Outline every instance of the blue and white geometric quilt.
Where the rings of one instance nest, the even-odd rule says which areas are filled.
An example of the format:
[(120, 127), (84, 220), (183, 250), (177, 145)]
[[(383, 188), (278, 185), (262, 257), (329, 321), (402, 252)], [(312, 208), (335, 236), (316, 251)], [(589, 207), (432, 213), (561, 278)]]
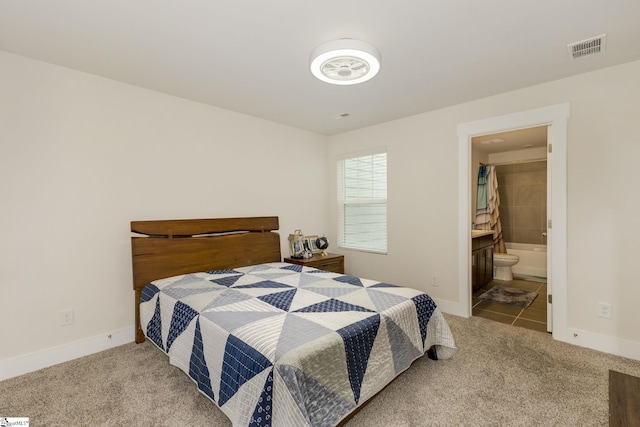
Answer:
[(430, 349), (440, 360), (452, 356), (456, 350), (455, 343), (444, 317), (429, 296), (417, 290), (286, 263), (271, 263), (234, 269), (188, 274), (155, 281), (143, 288), (140, 309), (141, 325), (148, 339), (169, 355), (170, 363), (180, 368), (192, 378), (202, 392), (218, 405), (235, 426), (334, 426), (357, 407), (379, 391)]

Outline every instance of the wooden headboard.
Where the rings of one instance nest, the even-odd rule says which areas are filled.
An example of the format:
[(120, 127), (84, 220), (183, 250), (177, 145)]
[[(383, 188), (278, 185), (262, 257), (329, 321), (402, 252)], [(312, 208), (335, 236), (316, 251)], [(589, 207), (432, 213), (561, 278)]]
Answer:
[(227, 218), (211, 219), (136, 221), (131, 221), (131, 231), (143, 236), (131, 236), (133, 276), (133, 286), (135, 297), (136, 343), (142, 343), (145, 338), (140, 326), (139, 309), (140, 297), (142, 288), (152, 281), (181, 274), (239, 267), (263, 263), (281, 261), (280, 235), (272, 231), (279, 229), (278, 216), (266, 217)]

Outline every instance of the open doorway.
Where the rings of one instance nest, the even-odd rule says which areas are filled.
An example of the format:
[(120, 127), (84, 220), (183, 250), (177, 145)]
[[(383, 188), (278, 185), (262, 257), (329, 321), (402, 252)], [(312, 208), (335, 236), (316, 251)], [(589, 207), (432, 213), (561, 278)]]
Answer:
[[(551, 210), (548, 187), (548, 126), (540, 126), (473, 137), (471, 143), (471, 219), (474, 224), (471, 237), (472, 255), (472, 315), (511, 325), (542, 332), (551, 332), (547, 302), (549, 293), (547, 282), (547, 217), (551, 217)], [(486, 235), (483, 230), (491, 230), (492, 234)], [(487, 188), (492, 196), (487, 197)], [(491, 214), (486, 213), (491, 205)]]
[(471, 288), (471, 197), (471, 142), (474, 137), (533, 127), (548, 126), (548, 145), (551, 145), (549, 156), (552, 160), (549, 164), (548, 170), (552, 178), (550, 182), (550, 204), (553, 210), (547, 220), (550, 227), (547, 235), (548, 253), (548, 285), (553, 304), (548, 305), (549, 326), (553, 328), (553, 338), (562, 341), (567, 341), (567, 244), (566, 228), (567, 224), (566, 168), (567, 130), (567, 122), (569, 115), (569, 104), (565, 103), (471, 122), (458, 125), (459, 159), (458, 169), (459, 183), (459, 221), (458, 228), (459, 258), (459, 313), (467, 317), (471, 316), (472, 293)]

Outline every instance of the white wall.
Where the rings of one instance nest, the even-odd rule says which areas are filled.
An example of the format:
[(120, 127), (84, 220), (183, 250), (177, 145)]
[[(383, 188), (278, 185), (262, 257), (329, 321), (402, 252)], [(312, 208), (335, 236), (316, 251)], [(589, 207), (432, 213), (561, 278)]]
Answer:
[[(331, 202), (325, 210), (315, 208), (321, 200), (335, 200), (335, 155), (386, 145), (389, 157), (389, 255), (380, 255), (346, 251), (346, 272), (426, 290), (444, 307), (458, 303), (458, 163), (457, 124), (570, 101), (568, 152), (568, 326), (640, 357), (640, 318), (636, 306), (640, 298), (635, 262), (640, 257), (637, 186), (640, 181), (640, 134), (634, 127), (640, 112), (640, 61), (447, 108), (327, 138), (307, 132), (36, 61), (0, 52), (0, 225), (0, 299), (3, 304), (3, 319), (0, 323), (0, 379), (40, 364), (53, 363), (97, 349), (95, 337), (102, 339), (114, 331), (133, 332), (133, 299), (128, 222), (143, 219), (279, 215), (284, 254), (287, 234), (298, 227), (310, 234), (327, 234), (331, 242), (336, 242), (336, 209)], [(613, 320), (604, 320), (595, 316), (597, 302), (613, 303)], [(75, 324), (58, 327), (60, 310), (75, 309)], [(77, 342), (90, 343), (55, 359), (56, 349), (73, 347)], [(429, 285), (432, 274), (440, 279), (437, 288)]]
[[(640, 132), (636, 129), (640, 110), (640, 61), (627, 64), (511, 92), (335, 136), (329, 138), (330, 162), (338, 155), (387, 144), (389, 156), (389, 204), (388, 208), (389, 250), (387, 256), (346, 251), (346, 268), (351, 274), (375, 277), (427, 291), (441, 304), (458, 303), (458, 208), (458, 181), (457, 124), (567, 102), (571, 104), (571, 113), (568, 126), (567, 166), (568, 192), (568, 327), (586, 335), (593, 341), (578, 343), (599, 349), (596, 339), (607, 343), (604, 350), (616, 352), (621, 345), (624, 354), (640, 359), (640, 316), (637, 309), (640, 293), (636, 263), (640, 256), (640, 228), (637, 220), (640, 204), (637, 194), (640, 181)], [(613, 317), (610, 321), (596, 317), (598, 302), (613, 303)], [(336, 228), (336, 209), (330, 212), (331, 230)], [(335, 198), (335, 180), (333, 171), (329, 197)], [(439, 287), (430, 286), (433, 275), (439, 278)]]
[[(0, 288), (3, 313), (1, 324), (0, 368), (12, 369), (11, 360), (45, 350), (131, 328), (134, 320), (134, 295), (132, 290), (129, 224), (130, 220), (275, 215), (279, 216), (283, 254), (288, 255), (287, 235), (299, 227), (309, 234), (328, 233), (327, 211), (317, 208), (317, 201), (327, 200), (327, 162), (326, 137), (6, 53), (0, 52), (0, 183), (1, 187)], [(59, 327), (59, 311), (75, 309), (75, 324)], [(0, 372), (0, 379), (12, 372)]]

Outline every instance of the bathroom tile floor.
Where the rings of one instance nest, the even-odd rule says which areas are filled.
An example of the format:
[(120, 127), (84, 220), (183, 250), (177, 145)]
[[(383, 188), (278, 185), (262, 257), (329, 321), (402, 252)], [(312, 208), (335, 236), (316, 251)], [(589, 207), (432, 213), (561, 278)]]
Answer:
[[(542, 332), (547, 332), (547, 306), (546, 302), (547, 284), (539, 279), (532, 280), (531, 278), (514, 276), (513, 281), (508, 281), (494, 280), (482, 288), (474, 292), (472, 298), (472, 315), (524, 328)], [(528, 308), (522, 309), (519, 307), (485, 301), (478, 299), (478, 296), (497, 285), (538, 292), (538, 295)]]

